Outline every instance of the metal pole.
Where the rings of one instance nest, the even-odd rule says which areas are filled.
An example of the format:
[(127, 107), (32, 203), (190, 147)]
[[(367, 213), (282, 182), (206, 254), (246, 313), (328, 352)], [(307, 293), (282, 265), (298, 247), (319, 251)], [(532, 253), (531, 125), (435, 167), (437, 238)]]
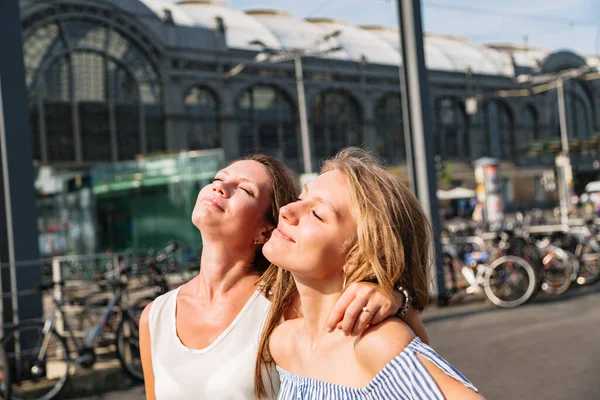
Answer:
[(41, 281), (41, 266), (30, 261), (39, 259), (37, 227), (35, 205), (34, 174), (32, 154), (31, 131), (29, 125), (23, 56), (22, 30), (20, 16), (20, 5), (18, 0), (0, 0), (0, 35), (3, 39), (2, 52), (0, 59), (0, 96), (4, 100), (0, 106), (0, 155), (1, 159), (0, 188), (0, 229), (7, 234), (0, 235), (0, 260), (8, 260), (9, 268), (1, 268), (3, 293), (11, 293), (11, 299), (3, 299), (2, 309), (3, 321), (5, 325), (29, 319), (35, 319), (43, 316), (41, 294), (29, 291)]
[(12, 323), (19, 324), (19, 315), (17, 291), (15, 255), (14, 240), (14, 234), (12, 204), (10, 193), (10, 183), (8, 163), (6, 133), (4, 121), (4, 111), (2, 91), (2, 77), (0, 76), (0, 154), (1, 161), (5, 211), (6, 215), (6, 226), (8, 250), (8, 256), (12, 314)]
[(571, 196), (572, 174), (569, 153), (568, 132), (568, 128), (566, 116), (566, 110), (564, 94), (564, 79), (560, 79), (556, 82), (558, 105), (562, 155), (561, 160), (558, 166), (559, 170), (559, 175), (562, 179), (559, 180), (561, 187), (559, 191), (560, 197), (561, 222), (564, 224), (568, 223), (569, 215), (571, 207)]
[(435, 169), (430, 103), (429, 85), (424, 55), (421, 9), (420, 0), (398, 0), (398, 5), (402, 62), (401, 74), (403, 115), (405, 119), (405, 128), (408, 137), (407, 146), (409, 169), (415, 193), (431, 223), (433, 230), (433, 248), (436, 262), (431, 264), (431, 275), (436, 277), (430, 288), (430, 294), (437, 297), (438, 301), (443, 304), (447, 302), (447, 297), (442, 260), (442, 253), (440, 237), (440, 222), (436, 192), (437, 188)]
[(557, 88), (559, 112), (560, 126), (561, 144), (563, 156), (569, 157), (568, 131), (566, 116), (566, 111), (564, 95), (564, 81), (561, 79), (557, 81)]
[(296, 52), (294, 59), (296, 80), (298, 108), (300, 121), (301, 138), (303, 158), (304, 170), (306, 174), (312, 173), (312, 160), (311, 156), (307, 113), (305, 96), (301, 56), (300, 52)]

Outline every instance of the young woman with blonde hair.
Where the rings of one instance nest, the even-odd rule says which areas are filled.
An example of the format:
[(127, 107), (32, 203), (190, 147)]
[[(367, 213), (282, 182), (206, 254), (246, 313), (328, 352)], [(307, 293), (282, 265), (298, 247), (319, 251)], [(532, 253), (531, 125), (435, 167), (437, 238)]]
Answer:
[[(480, 399), (476, 389), (468, 380), (424, 343), (400, 319), (390, 318), (355, 337), (349, 337), (340, 332), (327, 333), (325, 323), (332, 308), (349, 285), (360, 282), (374, 282), (390, 297), (397, 281), (414, 296), (413, 305), (418, 311), (425, 308), (427, 299), (430, 229), (427, 219), (417, 200), (408, 189), (363, 150), (349, 148), (325, 163), (320, 176), (305, 186), (299, 200), (280, 209), (279, 223), (270, 240), (263, 248), (263, 254), (280, 269), (267, 271), (267, 275), (274, 273), (278, 276), (272, 286), (272, 305), (261, 340), (261, 357), (259, 363), (276, 363), (281, 379), (279, 399)], [(288, 307), (297, 290), (299, 294), (302, 317), (281, 323), (282, 310)], [(255, 383), (258, 397), (266, 392), (258, 367)], [(368, 305), (363, 308), (365, 313), (371, 312)]]
[[(200, 190), (191, 220), (201, 233), (203, 245), (200, 273), (188, 283), (158, 298), (144, 310), (140, 323), (140, 344), (147, 399), (198, 399), (241, 400), (254, 398), (254, 378), (259, 338), (270, 306), (271, 285), (276, 276), (270, 272), (263, 276), (266, 284), (260, 288), (255, 284), (270, 265), (261, 252), (277, 222), (280, 208), (296, 199), (298, 193), (291, 174), (281, 162), (270, 156), (255, 155), (231, 164), (217, 173), (214, 181)], [(397, 293), (395, 300), (383, 294), (377, 286), (362, 283), (349, 287), (348, 295), (340, 299), (328, 322), (328, 326), (335, 328), (337, 324), (347, 332), (360, 333), (368, 323), (377, 323), (398, 310), (404, 298)], [(269, 396), (275, 396), (279, 377), (274, 369), (262, 370), (262, 375), (274, 384)], [(414, 312), (406, 319), (424, 335), (422, 324)], [(365, 315), (360, 309), (367, 304), (377, 311), (376, 315)], [(286, 318), (292, 318), (296, 316), (292, 306), (287, 309)]]

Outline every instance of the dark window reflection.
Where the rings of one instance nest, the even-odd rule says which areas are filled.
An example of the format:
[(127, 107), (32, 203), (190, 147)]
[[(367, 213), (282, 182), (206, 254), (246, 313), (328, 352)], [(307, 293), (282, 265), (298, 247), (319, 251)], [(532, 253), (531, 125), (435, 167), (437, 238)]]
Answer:
[(356, 101), (347, 94), (343, 92), (326, 92), (318, 95), (311, 107), (313, 158), (315, 158), (315, 166), (322, 160), (333, 155), (339, 150), (347, 146), (358, 146), (362, 145), (363, 138), (362, 119), (361, 113)]
[(250, 88), (243, 94), (238, 103), (237, 115), (240, 125), (238, 136), (240, 151), (245, 154), (256, 152), (265, 153), (280, 158), (292, 169), (299, 171), (300, 167), (300, 152), (299, 147), (300, 143), (298, 135), (296, 113), (291, 101), (281, 90), (271, 86), (258, 85)]

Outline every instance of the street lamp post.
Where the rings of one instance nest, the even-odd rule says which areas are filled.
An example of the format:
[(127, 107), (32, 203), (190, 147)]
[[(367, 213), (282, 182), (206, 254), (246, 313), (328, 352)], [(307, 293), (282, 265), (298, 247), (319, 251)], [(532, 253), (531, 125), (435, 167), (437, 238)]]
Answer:
[[(327, 54), (341, 49), (339, 46), (329, 48), (323, 51), (306, 49), (299, 49), (279, 50), (270, 48), (259, 40), (255, 40), (248, 43), (252, 45), (257, 45), (263, 48), (263, 52), (257, 54), (254, 60), (257, 63), (265, 62), (276, 63), (290, 61), (294, 61), (295, 76), (297, 93), (297, 98), (303, 158), (303, 167), (305, 175), (313, 173), (308, 124), (308, 120), (305, 95), (302, 61), (302, 57), (307, 56), (314, 56)], [(246, 67), (246, 64), (242, 63), (235, 66), (225, 74), (228, 79), (238, 74)], [(338, 30), (329, 33), (318, 40), (315, 45), (326, 42), (330, 39), (338, 36), (341, 32)]]
[(303, 75), (302, 62), (302, 55), (296, 52), (294, 59), (297, 94), (298, 109), (299, 113), (301, 136), (301, 141), (303, 156), (304, 174), (308, 174), (312, 173), (312, 163), (308, 127), (308, 121), (305, 96)]
[(561, 134), (561, 145), (563, 156), (569, 157), (568, 129), (567, 125), (566, 116), (566, 109), (564, 95), (564, 79), (559, 79), (556, 83), (557, 91), (557, 95), (559, 110), (560, 136)]

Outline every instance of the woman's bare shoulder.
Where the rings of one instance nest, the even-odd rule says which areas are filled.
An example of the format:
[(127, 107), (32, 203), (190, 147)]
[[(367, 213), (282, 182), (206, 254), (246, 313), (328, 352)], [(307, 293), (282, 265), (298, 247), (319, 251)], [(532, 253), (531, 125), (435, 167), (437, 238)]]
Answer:
[(297, 335), (301, 320), (299, 317), (295, 319), (286, 321), (278, 325), (272, 333), (269, 340), (269, 350), (275, 363), (285, 368), (285, 360), (286, 360), (293, 356), (293, 345), (294, 341), (293, 338)]
[(361, 365), (374, 375), (380, 372), (388, 363), (402, 352), (411, 342), (415, 337), (413, 331), (401, 320), (397, 318), (389, 318), (379, 324), (370, 327), (361, 335), (356, 339), (354, 347), (357, 359)]

